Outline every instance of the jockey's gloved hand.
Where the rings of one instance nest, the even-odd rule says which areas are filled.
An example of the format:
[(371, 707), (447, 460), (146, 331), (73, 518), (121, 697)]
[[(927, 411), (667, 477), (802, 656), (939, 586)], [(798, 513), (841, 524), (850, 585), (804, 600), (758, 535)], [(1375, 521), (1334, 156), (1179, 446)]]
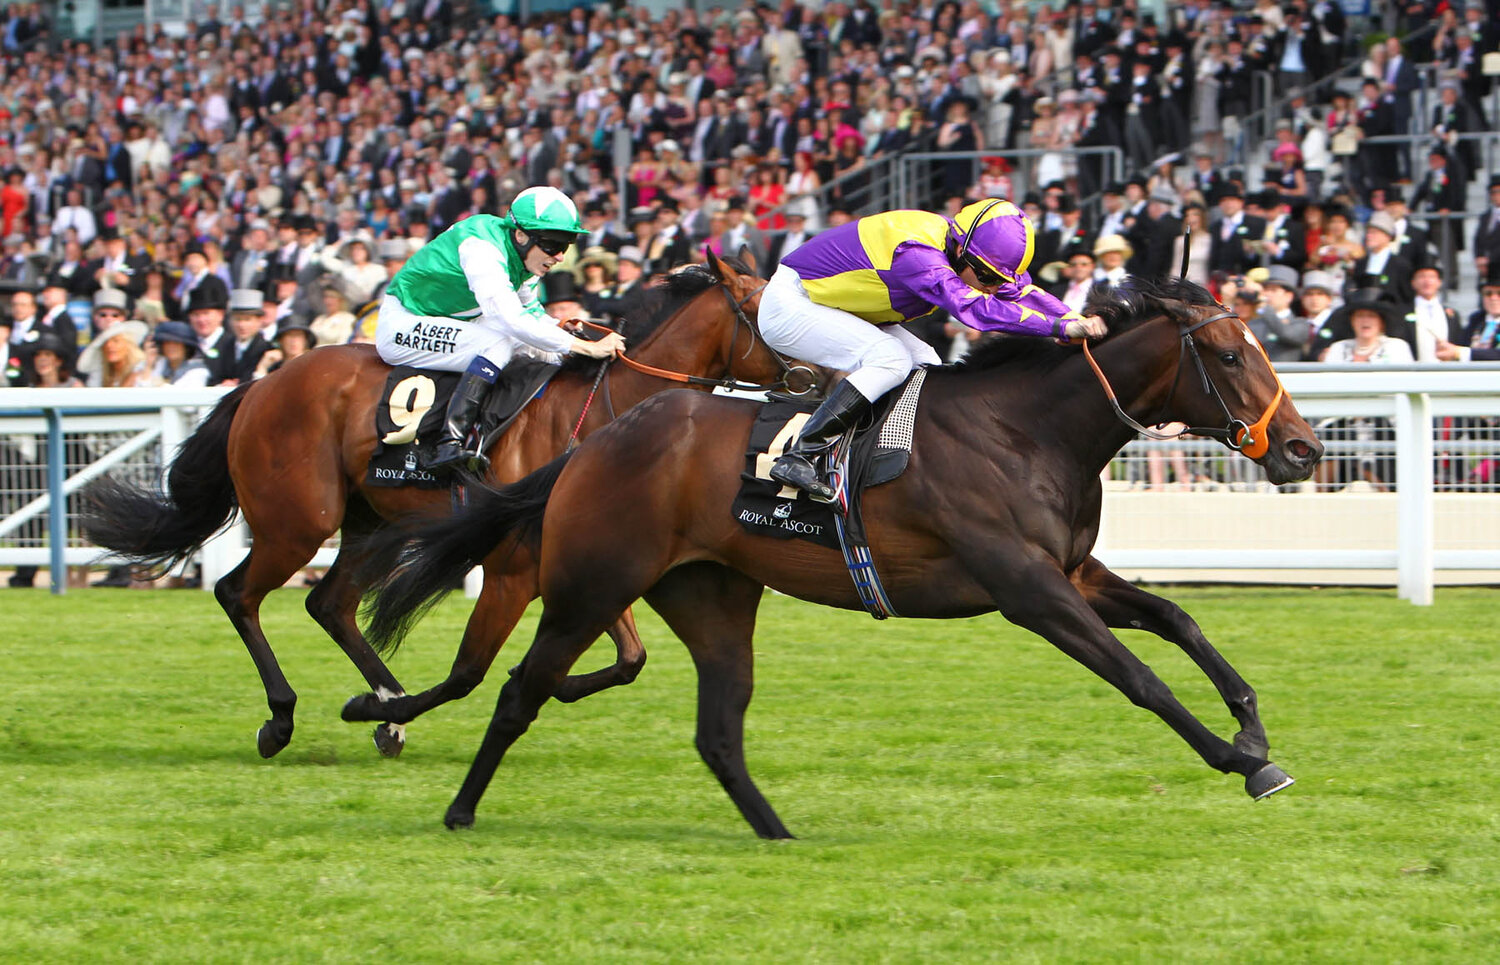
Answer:
[(1064, 327), (1064, 336), (1070, 340), (1082, 338), (1102, 338), (1107, 332), (1106, 324), (1100, 316), (1090, 316), (1082, 319), (1069, 320)]
[(625, 339), (619, 334), (613, 332), (596, 341), (590, 341), (582, 339), (575, 339), (571, 349), (572, 353), (600, 359), (617, 356), (625, 352)]

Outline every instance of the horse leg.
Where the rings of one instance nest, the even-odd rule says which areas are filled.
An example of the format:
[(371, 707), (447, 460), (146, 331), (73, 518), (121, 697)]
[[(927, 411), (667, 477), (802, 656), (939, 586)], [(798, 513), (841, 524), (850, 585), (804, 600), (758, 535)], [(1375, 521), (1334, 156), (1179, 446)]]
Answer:
[(632, 612), (627, 609), (608, 632), (615, 644), (617, 661), (609, 667), (582, 675), (568, 675), (553, 696), (561, 702), (570, 703), (612, 687), (630, 684), (636, 679), (644, 665), (647, 656), (635, 625)]
[(368, 693), (353, 697), (344, 706), (340, 716), (346, 721), (382, 721), (402, 725), (444, 703), (465, 697), (482, 683), (496, 655), (531, 601), (537, 597), (536, 570), (528, 559), (518, 566), (508, 550), (501, 550), (508, 567), (503, 572), (498, 562), (486, 561), (483, 588), (467, 622), (462, 641), (447, 678), (437, 685), (415, 695)]
[(793, 837), (747, 773), (743, 744), (743, 722), (753, 691), (753, 635), (756, 613), (764, 591), (763, 585), (720, 564), (698, 563), (671, 570), (645, 597), (688, 647), (698, 672), (698, 709), (696, 747), (703, 759), (757, 835), (770, 839), (788, 839)]
[(1291, 778), (1265, 758), (1249, 754), (1216, 736), (1179, 703), (1168, 687), (1109, 631), (1102, 618), (1093, 610), (1065, 575), (1050, 562), (1032, 561), (1020, 565), (988, 552), (982, 562), (971, 561), (970, 572), (980, 574), (1003, 615), (1013, 623), (1035, 632), (1121, 691), (1131, 702), (1156, 714), (1185, 740), (1210, 766), (1225, 773), (1238, 773), (1245, 778), (1247, 792), (1258, 800), (1293, 783)]
[(1157, 635), (1181, 648), (1210, 679), (1241, 727), (1233, 741), (1235, 747), (1255, 757), (1265, 758), (1269, 755), (1268, 741), (1259, 715), (1256, 694), (1228, 662), (1207, 640), (1198, 624), (1175, 603), (1142, 590), (1111, 571), (1092, 556), (1072, 576), (1072, 581), (1092, 609), (1109, 627), (1141, 629)]
[(549, 608), (543, 613), (535, 641), (515, 673), (503, 685), (480, 748), (459, 791), (445, 814), (444, 824), (451, 829), (472, 827), (475, 809), (507, 750), (525, 733), (543, 705), (553, 695), (573, 664), (623, 611), (630, 598), (614, 603), (580, 595), (576, 606)]
[[(351, 527), (346, 517), (343, 545), (333, 565), (306, 597), (306, 610), (341, 648), (376, 693), (391, 696), (404, 695), (404, 690), (389, 669), (365, 639), (357, 624), (356, 616), (363, 588), (355, 582), (353, 574), (357, 569), (359, 528)], [(405, 725), (382, 722), (373, 731), (373, 740), (381, 755), (390, 758), (398, 756), (405, 746)]]
[(263, 758), (270, 758), (284, 748), (291, 740), (296, 695), (286, 679), (263, 633), (259, 619), (259, 606), (268, 592), (280, 587), (312, 557), (321, 537), (302, 553), (296, 543), (276, 543), (269, 539), (257, 540), (244, 560), (215, 584), (215, 596), (244, 642), (263, 682), (271, 715), (257, 732), (257, 748)]

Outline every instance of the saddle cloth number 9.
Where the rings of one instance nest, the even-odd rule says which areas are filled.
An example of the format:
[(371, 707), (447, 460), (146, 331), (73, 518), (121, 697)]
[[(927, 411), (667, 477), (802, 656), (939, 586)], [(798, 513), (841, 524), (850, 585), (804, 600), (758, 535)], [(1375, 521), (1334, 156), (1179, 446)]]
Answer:
[(424, 375), (415, 375), (402, 380), (391, 391), (388, 406), (388, 413), (391, 423), (399, 428), (384, 435), (382, 442), (387, 445), (404, 445), (415, 440), (420, 422), (432, 406), (436, 396), (436, 385), (433, 379)]

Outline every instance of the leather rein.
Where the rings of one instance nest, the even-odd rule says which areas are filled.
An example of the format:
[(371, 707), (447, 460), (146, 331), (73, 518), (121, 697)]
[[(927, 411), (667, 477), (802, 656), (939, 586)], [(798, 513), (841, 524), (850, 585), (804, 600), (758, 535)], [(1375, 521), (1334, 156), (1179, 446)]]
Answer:
[[(815, 387), (817, 379), (816, 373), (806, 365), (791, 365), (779, 352), (771, 351), (781, 370), (781, 379), (767, 384), (744, 382), (727, 376), (717, 379), (681, 373), (648, 365), (621, 354), (615, 358), (632, 369), (643, 374), (685, 384), (754, 392), (763, 392), (781, 389), (794, 396), (805, 395)], [(731, 338), (729, 356), (732, 364), (741, 322), (750, 335), (750, 343), (741, 358), (748, 358), (757, 341), (764, 341), (755, 324), (744, 311), (744, 306), (765, 288), (764, 283), (737, 302), (722, 280), (717, 286), (737, 319)], [(580, 319), (581, 324), (601, 334), (614, 333), (614, 329), (587, 319)], [(802, 390), (792, 388), (794, 374), (801, 372), (807, 383)]]

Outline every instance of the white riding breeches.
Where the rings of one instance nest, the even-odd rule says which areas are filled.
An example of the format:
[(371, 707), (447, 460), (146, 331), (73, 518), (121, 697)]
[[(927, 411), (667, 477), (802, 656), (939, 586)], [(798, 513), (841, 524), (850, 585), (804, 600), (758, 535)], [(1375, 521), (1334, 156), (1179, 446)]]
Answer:
[(788, 266), (779, 267), (763, 291), (757, 318), (761, 333), (768, 346), (792, 358), (849, 373), (845, 380), (872, 402), (902, 383), (916, 367), (941, 364), (941, 359), (927, 343), (898, 325), (880, 327), (843, 310), (812, 302), (796, 272)]
[(392, 365), (406, 365), (443, 371), (461, 372), (466, 370), (475, 357), (482, 357), (501, 370), (516, 355), (555, 360), (557, 355), (530, 346), (488, 324), (482, 315), (469, 320), (417, 315), (406, 309), (394, 295), (385, 294), (379, 311), (375, 335), (375, 344), (382, 359)]

